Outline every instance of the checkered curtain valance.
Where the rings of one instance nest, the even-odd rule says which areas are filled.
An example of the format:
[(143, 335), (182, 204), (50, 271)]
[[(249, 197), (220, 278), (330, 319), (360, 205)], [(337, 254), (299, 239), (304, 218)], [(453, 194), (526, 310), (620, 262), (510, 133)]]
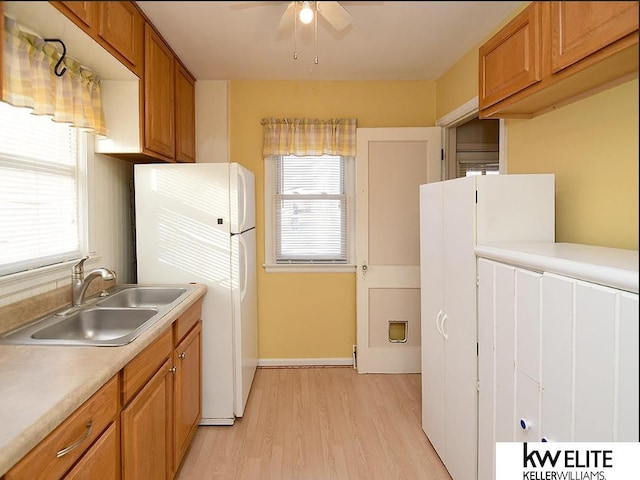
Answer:
[(327, 155), (336, 155), (350, 157), (356, 157), (356, 129), (357, 123), (356, 119), (336, 119), (324, 120), (300, 118), (286, 118), (282, 119), (266, 118), (261, 121), (264, 131), (263, 156), (280, 155), (310, 156)]
[(54, 72), (54, 68), (60, 57), (58, 50), (51, 44), (37, 36), (22, 30), (14, 19), (4, 17), (3, 72), (2, 100), (14, 106), (32, 108), (35, 115), (52, 115), (54, 121), (74, 124), (75, 127), (90, 129), (101, 135), (107, 134), (100, 92), (100, 77), (70, 57), (65, 57), (63, 63), (67, 70), (60, 78)]

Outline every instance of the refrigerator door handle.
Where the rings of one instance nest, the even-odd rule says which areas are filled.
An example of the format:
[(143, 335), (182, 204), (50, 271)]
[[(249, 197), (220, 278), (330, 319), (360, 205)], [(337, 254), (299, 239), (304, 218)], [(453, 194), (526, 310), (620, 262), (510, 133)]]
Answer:
[(238, 225), (238, 233), (243, 232), (245, 228), (247, 209), (246, 181), (246, 179), (243, 171), (240, 167), (238, 170), (238, 175), (241, 182), (242, 204), (242, 216), (238, 220), (239, 224)]
[(239, 254), (239, 258), (241, 261), (243, 270), (242, 277), (240, 280), (241, 287), (240, 292), (240, 301), (244, 300), (247, 291), (248, 281), (248, 263), (246, 259), (247, 257), (247, 249), (245, 240), (242, 237), (242, 235), (238, 235), (239, 245), (240, 249)]

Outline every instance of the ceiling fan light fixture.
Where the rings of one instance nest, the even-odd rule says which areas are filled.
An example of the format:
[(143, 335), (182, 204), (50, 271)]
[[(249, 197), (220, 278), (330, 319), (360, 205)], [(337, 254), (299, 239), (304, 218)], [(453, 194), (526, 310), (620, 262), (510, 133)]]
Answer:
[(299, 13), (299, 17), (300, 21), (304, 24), (310, 24), (314, 17), (314, 13), (309, 1), (302, 2), (302, 7)]

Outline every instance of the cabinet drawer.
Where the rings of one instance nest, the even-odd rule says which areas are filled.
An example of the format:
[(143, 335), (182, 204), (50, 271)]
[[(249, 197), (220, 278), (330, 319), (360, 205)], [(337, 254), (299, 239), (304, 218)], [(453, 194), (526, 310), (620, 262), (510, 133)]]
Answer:
[(177, 345), (198, 321), (201, 317), (202, 304), (203, 300), (201, 298), (179, 317), (175, 324), (175, 328), (174, 345)]
[(167, 359), (171, 356), (172, 346), (172, 341), (171, 330), (169, 327), (158, 339), (127, 364), (122, 371), (122, 391), (123, 405), (126, 405), (131, 399), (147, 382), (164, 362)]
[(119, 458), (120, 454), (119, 450), (118, 431), (114, 421), (105, 432), (65, 477), (65, 480), (79, 480), (83, 479), (98, 480), (116, 480), (120, 478), (119, 473)]
[(79, 408), (5, 475), (4, 480), (59, 479), (84, 453), (116, 417), (118, 407), (117, 380), (117, 375), (106, 384)]

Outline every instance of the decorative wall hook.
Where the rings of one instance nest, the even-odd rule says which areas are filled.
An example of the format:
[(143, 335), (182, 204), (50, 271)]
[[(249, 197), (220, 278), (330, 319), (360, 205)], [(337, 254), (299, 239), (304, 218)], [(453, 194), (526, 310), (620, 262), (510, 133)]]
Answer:
[[(59, 39), (48, 38), (43, 40), (46, 42), (55, 42), (61, 44), (63, 50), (61, 55), (54, 68), (54, 72), (58, 77), (62, 77), (65, 72), (67, 68), (63, 66), (63, 63), (66, 56), (66, 47), (63, 41)], [(59, 71), (61, 64), (63, 68)]]

